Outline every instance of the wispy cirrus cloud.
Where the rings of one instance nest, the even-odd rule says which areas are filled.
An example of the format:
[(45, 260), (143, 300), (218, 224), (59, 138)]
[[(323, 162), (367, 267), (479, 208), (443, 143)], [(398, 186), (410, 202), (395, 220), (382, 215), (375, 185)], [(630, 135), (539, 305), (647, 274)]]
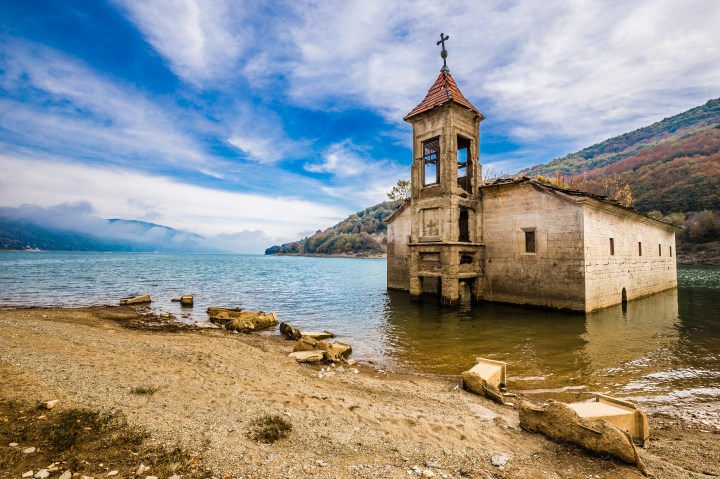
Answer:
[(148, 95), (129, 85), (124, 85), (102, 76), (82, 63), (47, 47), (20, 41), (5, 39), (6, 52), (0, 60), (0, 84), (6, 93), (0, 100), (0, 125), (5, 131), (0, 139), (12, 144), (68, 156), (100, 160), (106, 163), (134, 165), (140, 168), (148, 167), (147, 160), (181, 169), (191, 169), (213, 176), (221, 176), (218, 158), (212, 158), (182, 125), (188, 121), (171, 100), (160, 97), (149, 99)]
[(181, 78), (192, 83), (200, 83), (220, 77), (224, 79), (235, 64), (246, 45), (246, 39), (251, 37), (247, 29), (242, 27), (250, 8), (249, 2), (218, 0), (150, 0), (146, 1), (116, 0), (115, 3), (127, 14), (143, 33), (149, 42), (168, 62), (173, 72)]
[(306, 107), (335, 108), (364, 106), (379, 112), (389, 120), (399, 122), (403, 115), (421, 99), (441, 64), (433, 40), (441, 31), (449, 33), (449, 66), (463, 91), (493, 124), (514, 141), (539, 144), (555, 137), (579, 146), (642, 126), (716, 97), (720, 80), (720, 3), (703, 0), (692, 0), (681, 4), (672, 1), (610, 2), (485, 2), (462, 6), (432, 2), (394, 2), (389, 5), (378, 0), (337, 4), (307, 3), (301, 11), (302, 22), (290, 29), (300, 55), (289, 66), (289, 98)]

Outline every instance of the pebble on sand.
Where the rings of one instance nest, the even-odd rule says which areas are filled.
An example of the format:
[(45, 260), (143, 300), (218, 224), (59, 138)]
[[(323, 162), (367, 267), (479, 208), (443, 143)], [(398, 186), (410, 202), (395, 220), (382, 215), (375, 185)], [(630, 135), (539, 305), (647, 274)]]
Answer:
[(23, 455), (24, 454), (28, 454), (32, 453), (36, 451), (36, 448), (34, 447), (29, 447), (22, 450)]
[(37, 479), (45, 479), (50, 476), (50, 472), (46, 469), (42, 469), (35, 473), (35, 475), (33, 477)]
[(492, 455), (491, 460), (492, 465), (498, 467), (505, 466), (509, 460), (510, 459), (509, 455), (505, 454), (494, 454), (496, 455)]
[(107, 473), (108, 476), (114, 476), (118, 474), (120, 472), (117, 470), (113, 470)]
[(25, 478), (32, 477), (34, 472), (33, 469), (22, 474), (22, 477)]
[(58, 479), (69, 479), (72, 477), (72, 473), (69, 469), (62, 472), (64, 473), (60, 475)]
[(9, 447), (17, 447), (18, 445), (19, 444), (15, 442), (11, 442), (10, 444), (9, 442)]

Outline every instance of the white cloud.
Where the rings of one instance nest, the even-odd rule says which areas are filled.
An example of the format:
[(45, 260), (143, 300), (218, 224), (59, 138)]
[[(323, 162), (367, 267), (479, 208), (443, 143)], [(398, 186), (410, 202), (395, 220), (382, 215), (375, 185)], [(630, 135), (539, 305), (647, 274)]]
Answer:
[[(146, 95), (132, 87), (118, 84), (97, 74), (81, 63), (48, 48), (11, 40), (7, 44), (6, 53), (0, 60), (0, 66), (3, 70), (0, 85), (11, 94), (0, 100), (0, 126), (18, 138), (17, 143), (62, 154), (97, 159), (116, 164), (126, 163), (147, 166), (147, 160), (152, 159), (155, 164), (165, 163), (177, 168), (196, 170), (217, 177), (222, 162), (208, 156), (181, 124), (187, 121), (174, 105), (162, 99), (152, 101)], [(27, 90), (34, 92), (28, 101)]]
[(533, 141), (554, 136), (580, 139), (586, 144), (645, 125), (697, 105), (718, 94), (717, 86), (720, 82), (720, 6), (717, 2), (697, 1), (679, 3), (670, 1), (639, 2), (587, 2), (569, 5), (556, 15), (537, 23), (537, 28), (520, 43), (513, 61), (493, 69), (482, 86), (494, 100), (498, 113), (506, 118), (513, 118), (520, 124), (511, 132), (518, 138)]
[(496, 125), (510, 125), (508, 133), (517, 141), (537, 144), (558, 138), (581, 146), (642, 126), (698, 105), (717, 95), (720, 75), (720, 3), (708, 0), (615, 2), (536, 2), (528, 0), (466, 4), (400, 1), (390, 3), (372, 0), (357, 2), (306, 4), (301, 10), (302, 23), (289, 29), (300, 54), (288, 64), (291, 100), (307, 108), (336, 108), (371, 107), (393, 122), (400, 122), (403, 115), (421, 100), (442, 65), (434, 41), (441, 31), (450, 34), (448, 64), (465, 95)]
[(318, 163), (306, 163), (303, 168), (309, 172), (318, 173), (330, 173), (338, 177), (346, 177), (355, 176), (372, 170), (380, 167), (378, 160), (372, 161), (365, 148), (358, 147), (350, 140), (344, 140), (344, 141), (330, 145), (325, 151), (322, 156), (322, 162)]
[(247, 11), (247, 6), (238, 1), (210, 0), (117, 0), (117, 2), (144, 34), (152, 46), (169, 62), (172, 69), (181, 79), (194, 83), (226, 76), (242, 52), (245, 43), (242, 39), (251, 36), (247, 29), (243, 32), (240, 25)]
[(58, 161), (38, 161), (1, 154), (0, 161), (3, 175), (0, 179), (0, 206), (16, 207), (26, 203), (46, 207), (64, 203), (90, 201), (99, 217), (144, 220), (208, 236), (227, 235), (260, 231), (276, 242), (285, 242), (297, 239), (298, 232), (330, 226), (346, 216), (347, 212), (333, 206), (315, 203), (287, 196), (269, 196), (216, 190), (186, 184), (161, 176), (152, 176), (111, 168), (93, 167)]
[(387, 194), (396, 183), (398, 179), (409, 175), (408, 168), (382, 158), (373, 158), (372, 154), (367, 148), (355, 145), (351, 140), (347, 139), (341, 142), (333, 144), (327, 147), (322, 156), (322, 161), (318, 163), (305, 163), (304, 169), (313, 173), (329, 173), (333, 179), (320, 188), (326, 194), (333, 197), (349, 199), (354, 204), (361, 207), (387, 200)]

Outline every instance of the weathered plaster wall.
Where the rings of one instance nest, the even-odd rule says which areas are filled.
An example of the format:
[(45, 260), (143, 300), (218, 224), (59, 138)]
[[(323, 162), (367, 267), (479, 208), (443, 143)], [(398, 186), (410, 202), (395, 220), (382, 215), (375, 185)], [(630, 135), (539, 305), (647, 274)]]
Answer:
[(387, 288), (407, 291), (409, 288), (409, 269), (408, 265), (409, 251), (408, 244), (411, 232), (411, 208), (407, 207), (388, 224), (387, 263)]
[[(617, 304), (621, 301), (623, 287), (629, 300), (677, 287), (677, 276), (675, 251), (675, 230), (671, 227), (665, 226), (637, 214), (611, 207), (590, 199), (584, 206), (585, 253), (586, 309), (589, 311)], [(610, 238), (613, 238), (614, 254), (610, 253)], [(639, 243), (642, 243), (642, 255), (639, 254)]]
[[(581, 207), (552, 193), (544, 192), (529, 184), (482, 189), (483, 239), (485, 246), (484, 300), (577, 310), (584, 310), (585, 302), (583, 244), (583, 211)], [(535, 228), (536, 242), (536, 253), (525, 253), (525, 230)]]

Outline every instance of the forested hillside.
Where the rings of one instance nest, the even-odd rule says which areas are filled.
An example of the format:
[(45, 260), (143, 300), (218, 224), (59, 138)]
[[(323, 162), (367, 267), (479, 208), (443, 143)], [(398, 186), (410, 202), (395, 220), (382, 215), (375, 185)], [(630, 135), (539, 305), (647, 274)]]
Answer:
[(298, 241), (268, 248), (264, 254), (314, 254), (337, 255), (357, 255), (362, 256), (384, 254), (386, 250), (385, 237), (387, 226), (384, 221), (397, 207), (396, 202), (384, 202), (351, 215), (341, 222), (323, 231), (319, 230), (313, 235)]
[(115, 219), (103, 220), (98, 218), (94, 228), (95, 232), (69, 226), (61, 228), (54, 224), (44, 224), (36, 219), (24, 219), (4, 216), (0, 209), (0, 250), (22, 250), (37, 249), (49, 251), (137, 252), (214, 252), (215, 250), (205, 247), (201, 244), (202, 236), (147, 222)]
[(613, 138), (542, 165), (538, 165), (518, 173), (529, 176), (542, 176), (561, 179), (574, 187), (605, 195), (608, 183), (629, 186), (634, 207), (657, 218), (663, 218), (684, 227), (678, 236), (679, 259), (683, 262), (694, 262), (720, 264), (720, 99), (714, 99), (705, 104), (635, 131)]
[(628, 133), (612, 138), (544, 164), (534, 166), (518, 173), (519, 175), (534, 176), (541, 175), (550, 177), (555, 176), (557, 172), (564, 176), (570, 176), (587, 171), (605, 167), (636, 155), (663, 142), (674, 142), (690, 136), (708, 127), (720, 125), (720, 99), (713, 99), (703, 105)]

